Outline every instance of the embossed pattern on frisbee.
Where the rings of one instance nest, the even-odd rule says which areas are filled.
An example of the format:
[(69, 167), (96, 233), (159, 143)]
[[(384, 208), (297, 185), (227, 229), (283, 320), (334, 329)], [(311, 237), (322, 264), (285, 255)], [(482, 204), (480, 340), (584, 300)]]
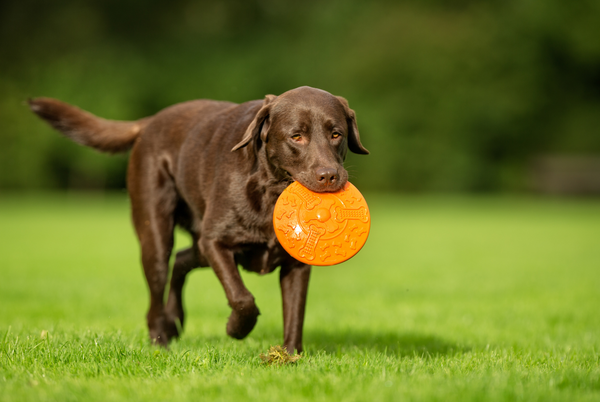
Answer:
[(362, 195), (355, 186), (348, 182), (342, 190), (334, 193), (319, 193), (313, 192), (295, 181), (283, 191), (275, 205), (273, 220), (276, 235), (281, 245), (290, 255), (298, 260), (307, 264), (321, 266), (338, 264), (351, 258), (364, 246), (369, 233), (371, 220), (367, 204)]

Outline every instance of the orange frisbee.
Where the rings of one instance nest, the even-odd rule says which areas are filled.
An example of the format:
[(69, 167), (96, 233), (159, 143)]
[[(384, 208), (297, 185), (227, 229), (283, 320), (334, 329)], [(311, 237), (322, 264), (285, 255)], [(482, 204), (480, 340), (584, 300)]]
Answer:
[(348, 182), (342, 190), (334, 193), (317, 193), (308, 189), (297, 182), (294, 182), (282, 192), (275, 205), (273, 220), (276, 235), (280, 243), (289, 254), (296, 259), (307, 264), (320, 266), (333, 265), (343, 262), (354, 256), (364, 245), (369, 234), (371, 221), (368, 207), (362, 195), (355, 186)]

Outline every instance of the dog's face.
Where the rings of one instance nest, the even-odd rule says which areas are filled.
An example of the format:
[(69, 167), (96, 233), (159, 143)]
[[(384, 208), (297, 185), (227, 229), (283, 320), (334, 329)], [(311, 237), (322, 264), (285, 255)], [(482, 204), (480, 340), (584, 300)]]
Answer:
[(334, 192), (342, 189), (348, 180), (348, 174), (342, 165), (348, 149), (355, 153), (368, 154), (367, 150), (361, 145), (354, 112), (349, 108), (345, 99), (334, 96), (324, 91), (307, 87), (302, 87), (287, 92), (277, 97), (270, 95), (266, 97), (263, 106), (249, 127), (244, 139), (233, 149), (235, 150), (248, 144), (252, 139), (261, 142), (260, 146), (264, 147), (267, 161), (275, 175), (283, 180), (290, 179), (297, 181), (314, 192)]

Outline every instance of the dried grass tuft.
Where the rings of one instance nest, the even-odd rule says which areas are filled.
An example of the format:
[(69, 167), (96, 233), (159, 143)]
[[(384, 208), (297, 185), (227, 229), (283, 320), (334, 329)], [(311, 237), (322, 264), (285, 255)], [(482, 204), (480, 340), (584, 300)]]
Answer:
[(272, 346), (266, 354), (260, 354), (260, 357), (263, 362), (268, 365), (282, 365), (294, 363), (298, 361), (302, 356), (297, 354), (293, 355), (290, 355), (287, 350), (287, 349), (281, 346), (277, 345), (278, 346)]

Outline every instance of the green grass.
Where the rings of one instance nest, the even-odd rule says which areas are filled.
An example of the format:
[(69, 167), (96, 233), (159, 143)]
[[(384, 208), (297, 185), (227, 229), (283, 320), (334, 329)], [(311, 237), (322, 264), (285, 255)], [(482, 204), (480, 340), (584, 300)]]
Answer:
[[(449, 401), (600, 401), (600, 202), (509, 198), (416, 198), (372, 195), (368, 197), (373, 217), (372, 235), (362, 252), (344, 265), (313, 268), (305, 327), (305, 354), (298, 364), (280, 367), (262, 365), (259, 355), (282, 341), (281, 308), (277, 274), (265, 276), (244, 273), (244, 280), (254, 294), (262, 314), (254, 331), (243, 341), (231, 340), (224, 332), (229, 311), (224, 293), (211, 270), (194, 270), (186, 287), (187, 326), (182, 338), (168, 352), (148, 345), (145, 323), (147, 294), (125, 196), (119, 194), (102, 198), (72, 195), (8, 196), (0, 197), (0, 401), (256, 400), (261, 401), (331, 400), (342, 401), (430, 400)], [(188, 240), (180, 234), (176, 242), (182, 247)]]

